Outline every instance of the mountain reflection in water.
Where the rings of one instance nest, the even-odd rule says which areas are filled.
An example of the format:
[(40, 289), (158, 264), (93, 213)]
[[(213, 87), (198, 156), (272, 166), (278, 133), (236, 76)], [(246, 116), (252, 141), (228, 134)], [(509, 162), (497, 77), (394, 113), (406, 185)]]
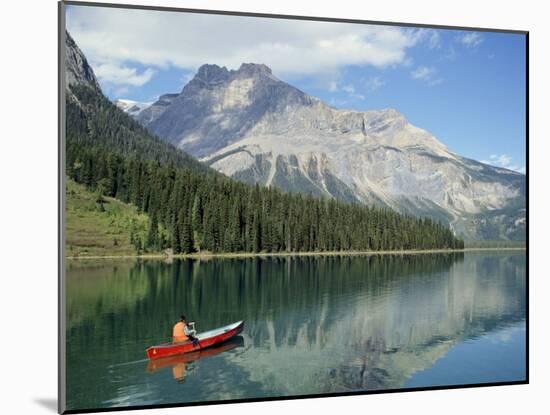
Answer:
[[(317, 257), (273, 257), (265, 258), (162, 261), (158, 260), (136, 261), (125, 260), (69, 261), (67, 269), (67, 331), (68, 403), (70, 409), (294, 395), (395, 388), (401, 388), (413, 375), (430, 367), (456, 345), (525, 322), (525, 252), (486, 252), (475, 253)], [(192, 371), (185, 371), (185, 383), (177, 383), (169, 371), (145, 371), (142, 364), (125, 364), (143, 359), (145, 347), (169, 339), (172, 324), (182, 312), (197, 322), (199, 332), (240, 320), (246, 320), (242, 345), (191, 363)], [(516, 380), (517, 374), (500, 370), (497, 381)], [(487, 380), (487, 367), (482, 380), (472, 364), (471, 383)], [(469, 365), (459, 357), (456, 364)], [(500, 350), (495, 342), (493, 353), (498, 354)]]

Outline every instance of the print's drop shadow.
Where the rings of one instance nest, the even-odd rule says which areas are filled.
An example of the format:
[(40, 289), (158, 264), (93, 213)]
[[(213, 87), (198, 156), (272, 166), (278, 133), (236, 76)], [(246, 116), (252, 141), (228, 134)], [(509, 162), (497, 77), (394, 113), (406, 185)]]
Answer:
[(57, 399), (53, 398), (35, 398), (34, 401), (38, 404), (45, 408), (57, 413)]

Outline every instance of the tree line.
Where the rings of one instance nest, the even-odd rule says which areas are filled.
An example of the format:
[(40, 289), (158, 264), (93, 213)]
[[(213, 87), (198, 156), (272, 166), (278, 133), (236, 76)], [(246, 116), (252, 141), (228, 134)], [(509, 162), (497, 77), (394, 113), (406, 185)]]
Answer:
[(392, 210), (347, 203), (332, 199), (320, 199), (307, 195), (285, 193), (277, 189), (243, 184), (208, 169), (181, 151), (151, 135), (132, 119), (91, 88), (77, 87), (72, 90), (76, 99), (67, 101), (66, 175), (102, 195), (110, 196), (134, 205), (149, 215), (149, 231), (143, 240), (134, 236), (132, 242), (138, 251), (157, 251), (170, 248), (176, 253), (209, 252), (283, 252), (463, 248), (463, 241), (456, 238), (448, 227), (427, 218), (422, 219), (396, 213)]

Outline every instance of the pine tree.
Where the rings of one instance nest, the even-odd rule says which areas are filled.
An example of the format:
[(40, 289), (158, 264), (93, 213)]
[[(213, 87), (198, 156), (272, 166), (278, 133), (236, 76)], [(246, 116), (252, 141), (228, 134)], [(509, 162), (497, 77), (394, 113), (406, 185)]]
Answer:
[(181, 245), (181, 249), (182, 253), (188, 254), (193, 252), (193, 247), (192, 230), (190, 222), (188, 220), (184, 220), (182, 228)]
[(147, 237), (146, 244), (146, 248), (150, 250), (158, 250), (159, 246), (159, 241), (158, 222), (156, 214), (152, 214), (150, 217)]
[(66, 150), (67, 176), (97, 193), (98, 208), (103, 207), (106, 195), (132, 204), (149, 216), (149, 225), (145, 239), (133, 231), (130, 239), (139, 253), (142, 249), (155, 250), (170, 247), (176, 252), (191, 252), (203, 249), (215, 251), (279, 252), (355, 250), (454, 248), (462, 248), (465, 242), (455, 237), (447, 225), (431, 220), (402, 215), (391, 210), (345, 203), (334, 199), (319, 199), (306, 195), (289, 194), (273, 188), (246, 185), (212, 172), (173, 147), (148, 134), (146, 130), (103, 97), (85, 87), (74, 87), (73, 92), (78, 99), (79, 105), (69, 99), (67, 106), (67, 135)]

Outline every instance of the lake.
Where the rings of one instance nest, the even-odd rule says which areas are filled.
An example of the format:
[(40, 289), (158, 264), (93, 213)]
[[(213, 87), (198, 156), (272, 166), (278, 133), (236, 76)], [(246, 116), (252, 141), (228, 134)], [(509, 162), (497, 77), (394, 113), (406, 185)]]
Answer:
[[(281, 257), (197, 260), (67, 260), (66, 274), (67, 310), (67, 409), (164, 404), (203, 401), (377, 390), (526, 380), (526, 251), (478, 251), (463, 253), (318, 257)], [(245, 319), (245, 328), (239, 337), (221, 346), (194, 355), (150, 363), (145, 357), (146, 347), (169, 340), (172, 327), (182, 313), (196, 321), (199, 332)]]

